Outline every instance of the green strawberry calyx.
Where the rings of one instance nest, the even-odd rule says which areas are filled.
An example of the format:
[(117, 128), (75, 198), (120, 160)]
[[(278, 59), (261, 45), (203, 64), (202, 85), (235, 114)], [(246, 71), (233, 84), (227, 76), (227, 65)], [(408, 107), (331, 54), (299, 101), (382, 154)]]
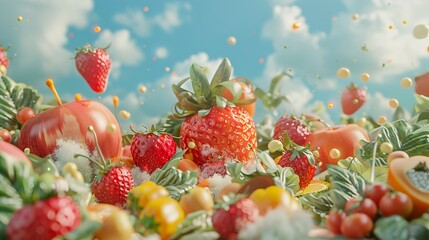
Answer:
[(289, 135), (285, 130), (282, 134), (282, 143), (284, 147), (284, 149), (291, 152), (292, 154), (290, 158), (290, 161), (294, 161), (295, 159), (300, 157), (304, 155), (306, 156), (308, 160), (311, 165), (315, 165), (314, 155), (310, 150), (310, 144), (304, 147), (297, 144), (290, 139)]
[[(182, 80), (178, 83), (172, 85), (172, 89), (178, 100), (173, 109), (174, 116), (180, 118), (185, 118), (198, 112), (200, 116), (204, 116), (208, 114), (211, 107), (216, 106), (221, 107), (241, 105), (245, 105), (255, 102), (257, 98), (245, 99), (239, 99), (243, 91), (242, 87), (238, 82), (230, 80), (232, 69), (229, 59), (225, 58), (218, 67), (210, 83), (207, 78), (206, 73), (207, 69), (196, 64), (192, 64), (190, 70), (190, 76)], [(229, 101), (221, 95), (226, 88), (231, 92), (233, 99)], [(186, 89), (182, 86), (190, 79), (193, 91), (191, 91)], [(239, 80), (253, 88), (249, 80), (240, 77)]]
[(99, 48), (91, 46), (90, 44), (87, 44), (79, 48), (76, 48), (75, 52), (76, 56), (80, 54), (81, 53), (85, 53), (83, 54), (90, 53), (94, 53), (99, 49), (101, 49), (105, 51), (109, 48), (110, 48), (111, 44), (110, 44), (103, 48)]

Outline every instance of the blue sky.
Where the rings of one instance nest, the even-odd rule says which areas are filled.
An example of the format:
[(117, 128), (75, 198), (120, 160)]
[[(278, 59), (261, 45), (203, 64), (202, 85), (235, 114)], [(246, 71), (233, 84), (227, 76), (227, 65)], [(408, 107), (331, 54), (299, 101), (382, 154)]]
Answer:
[[(281, 71), (290, 69), (294, 79), (284, 79), (283, 92), (290, 97), (292, 102), (279, 107), (280, 114), (308, 112), (319, 106), (325, 107), (325, 112), (319, 114), (335, 123), (339, 120), (341, 108), (339, 102), (341, 90), (352, 82), (368, 87), (369, 99), (362, 109), (356, 113), (357, 117), (367, 113), (376, 118), (380, 115), (390, 116), (394, 111), (387, 105), (390, 98), (397, 98), (401, 105), (410, 110), (414, 102), (413, 89), (402, 89), (399, 83), (403, 77), (413, 78), (427, 71), (429, 63), (427, 48), (429, 44), (427, 39), (420, 40), (413, 37), (412, 30), (416, 25), (429, 23), (429, 18), (425, 10), (429, 4), (419, 0), (401, 1), (372, 0), (363, 2), (358, 0), (303, 1), (283, 0), (214, 0), (210, 1), (130, 0), (123, 1), (105, 0), (62, 0), (0, 0), (1, 7), (8, 10), (0, 15), (0, 43), (12, 46), (9, 54), (11, 61), (9, 74), (14, 80), (35, 86), (48, 100), (52, 99), (44, 85), (46, 78), (53, 78), (62, 97), (70, 101), (77, 91), (90, 99), (98, 99), (111, 107), (111, 97), (117, 95), (121, 98), (120, 109), (131, 111), (132, 118), (121, 123), (149, 124), (169, 111), (174, 102), (170, 85), (187, 76), (189, 67), (194, 62), (208, 67), (210, 75), (222, 58), (229, 57), (234, 68), (234, 75), (251, 79), (256, 85), (264, 89), (268, 88), (270, 79)], [(94, 95), (74, 67), (73, 50), (88, 43), (103, 46), (111, 43), (110, 53), (113, 63), (108, 89), (104, 94)], [(339, 67), (348, 67), (351, 72), (350, 78), (340, 79), (335, 76)], [(359, 80), (362, 72), (371, 74), (371, 80), (366, 83)], [(267, 113), (260, 106), (255, 120), (260, 120)], [(230, 46), (226, 40), (233, 35), (237, 40), (236, 45)], [(149, 91), (143, 94), (138, 91), (139, 86), (147, 86)], [(94, 26), (100, 26), (102, 30), (98, 34), (93, 31)], [(333, 109), (326, 109), (326, 104), (334, 103)], [(292, 30), (293, 23), (300, 24), (298, 29)], [(24, 17), (22, 22), (17, 21), (18, 16)], [(367, 46), (367, 51), (362, 50), (363, 45)]]

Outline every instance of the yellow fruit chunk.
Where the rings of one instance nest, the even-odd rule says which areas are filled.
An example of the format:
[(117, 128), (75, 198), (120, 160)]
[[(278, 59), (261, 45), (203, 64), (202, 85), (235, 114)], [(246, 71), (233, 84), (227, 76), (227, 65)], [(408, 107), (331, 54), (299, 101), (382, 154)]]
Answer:
[(299, 190), (296, 194), (296, 196), (299, 196), (314, 193), (321, 192), (329, 189), (329, 183), (321, 180), (312, 180), (309, 185), (305, 188), (301, 190)]

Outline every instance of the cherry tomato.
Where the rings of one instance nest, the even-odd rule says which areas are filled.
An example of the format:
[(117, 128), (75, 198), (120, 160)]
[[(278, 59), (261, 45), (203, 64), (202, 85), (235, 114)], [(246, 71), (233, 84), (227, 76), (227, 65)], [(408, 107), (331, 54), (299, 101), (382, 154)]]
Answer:
[(29, 119), (33, 118), (36, 114), (34, 110), (32, 108), (28, 107), (25, 107), (18, 111), (18, 112), (16, 117), (18, 122), (22, 125), (28, 121)]
[(406, 218), (411, 214), (413, 206), (411, 199), (405, 194), (401, 192), (387, 192), (381, 199), (379, 203), (379, 207), (382, 215), (386, 217), (394, 215), (399, 215), (405, 218)]
[(336, 234), (341, 234), (341, 225), (344, 220), (346, 217), (346, 216), (345, 212), (341, 211), (339, 211), (331, 210), (328, 215), (328, 216), (326, 220), (327, 228), (332, 232)]
[(6, 142), (10, 143), (12, 139), (12, 137), (9, 131), (5, 129), (0, 129), (0, 138), (3, 139), (4, 142)]
[(351, 238), (363, 238), (367, 236), (372, 232), (374, 225), (372, 219), (365, 214), (361, 213), (353, 213), (344, 219), (341, 225), (341, 233), (342, 233), (344, 237)]
[(369, 198), (362, 199), (358, 198), (355, 198), (348, 200), (345, 206), (345, 212), (348, 214), (357, 213), (361, 213), (365, 214), (372, 219), (374, 219), (377, 213), (377, 207), (375, 203)]
[[(355, 124), (347, 124), (319, 130), (311, 133), (307, 139), (305, 145), (311, 144), (311, 149), (318, 149), (319, 155), (319, 159), (322, 163), (320, 170), (322, 171), (326, 170), (326, 164), (336, 164), (339, 160), (355, 156), (355, 150), (361, 147), (360, 142), (362, 140), (369, 141), (369, 137), (365, 129), (362, 128)], [(338, 150), (338, 155), (333, 156), (331, 153), (333, 149)]]
[(365, 197), (371, 199), (378, 207), (379, 205), (380, 199), (388, 192), (390, 191), (387, 185), (382, 183), (375, 183), (377, 184), (370, 185), (366, 185), (365, 192), (364, 190), (364, 195)]

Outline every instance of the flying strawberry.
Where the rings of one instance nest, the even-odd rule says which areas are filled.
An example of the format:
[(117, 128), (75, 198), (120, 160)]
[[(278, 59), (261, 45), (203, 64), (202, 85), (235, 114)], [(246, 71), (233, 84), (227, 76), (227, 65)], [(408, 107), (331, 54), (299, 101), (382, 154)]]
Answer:
[(220, 204), (220, 206), (212, 216), (212, 221), (214, 229), (219, 233), (221, 239), (237, 239), (237, 236), (240, 230), (244, 228), (247, 224), (255, 221), (259, 215), (259, 210), (255, 203), (251, 199), (247, 198), (242, 198), (237, 201), (236, 199), (229, 199), (227, 196)]
[(175, 155), (177, 146), (173, 138), (170, 134), (166, 134), (161, 131), (158, 131), (153, 125), (150, 130), (142, 133), (137, 133), (133, 136), (130, 149), (135, 165), (139, 166), (142, 171), (146, 171), (150, 174), (154, 172), (157, 169), (163, 166)]
[(110, 57), (106, 51), (106, 48), (94, 48), (89, 45), (84, 46), (84, 47), (76, 49), (76, 53), (75, 62), (77, 70), (86, 81), (92, 90), (97, 93), (102, 93), (106, 90), (111, 66), (111, 61)]
[(77, 228), (81, 222), (81, 214), (78, 205), (68, 196), (60, 197), (62, 196), (57, 196), (44, 200), (38, 201), (31, 205), (26, 205), (16, 212), (14, 213), (7, 226), (7, 235), (9, 240), (22, 240), (45, 239), (52, 239), (59, 236), (64, 236), (71, 231)]
[(7, 50), (9, 49), (2, 48), (0, 44), (0, 74), (2, 75), (6, 75), (8, 66), (9, 66), (9, 60), (7, 56)]
[(277, 165), (284, 167), (291, 167), (298, 176), (300, 180), (300, 189), (307, 187), (313, 178), (316, 170), (314, 163), (314, 156), (312, 152), (306, 147), (300, 146), (295, 143), (285, 134), (283, 135), (284, 146), (286, 150), (281, 157)]
[(128, 193), (134, 186), (134, 182), (132, 174), (129, 168), (123, 165), (116, 165), (111, 163), (110, 159), (105, 159), (102, 153), (98, 144), (98, 140), (94, 130), (92, 126), (87, 129), (93, 134), (96, 144), (96, 148), (101, 159), (101, 163), (88, 158), (88, 157), (82, 155), (76, 154), (75, 157), (79, 157), (78, 156), (86, 158), (92, 162), (99, 168), (98, 174), (92, 183), (92, 191), (96, 199), (101, 203), (106, 203), (114, 205), (121, 207), (125, 205), (127, 200)]
[[(231, 73), (231, 67), (228, 60), (224, 59), (215, 74), (210, 84), (202, 68), (194, 63), (189, 71), (194, 93), (181, 87), (189, 78), (183, 80), (176, 85), (173, 85), (173, 90), (179, 100), (175, 107), (175, 115), (178, 117), (186, 118), (181, 126), (180, 133), (180, 147), (187, 150), (186, 155), (201, 167), (205, 163), (236, 161), (245, 162), (255, 158), (255, 152), (257, 147), (256, 134), (256, 128), (253, 119), (248, 112), (237, 106), (249, 103), (254, 100), (240, 99), (242, 89), (241, 85), (229, 80)], [(220, 95), (226, 87), (233, 95), (232, 103)]]
[(354, 113), (360, 109), (365, 102), (367, 96), (367, 92), (365, 88), (360, 88), (356, 85), (353, 83), (345, 89), (342, 94), (341, 99), (341, 104), (343, 113), (347, 115), (350, 115)]
[(274, 135), (273, 139), (276, 139), (282, 141), (282, 136), (284, 132), (288, 132), (287, 133), (292, 141), (299, 145), (303, 146), (304, 144), (311, 132), (307, 125), (301, 120), (293, 116), (286, 115), (282, 115), (276, 123), (274, 127)]

